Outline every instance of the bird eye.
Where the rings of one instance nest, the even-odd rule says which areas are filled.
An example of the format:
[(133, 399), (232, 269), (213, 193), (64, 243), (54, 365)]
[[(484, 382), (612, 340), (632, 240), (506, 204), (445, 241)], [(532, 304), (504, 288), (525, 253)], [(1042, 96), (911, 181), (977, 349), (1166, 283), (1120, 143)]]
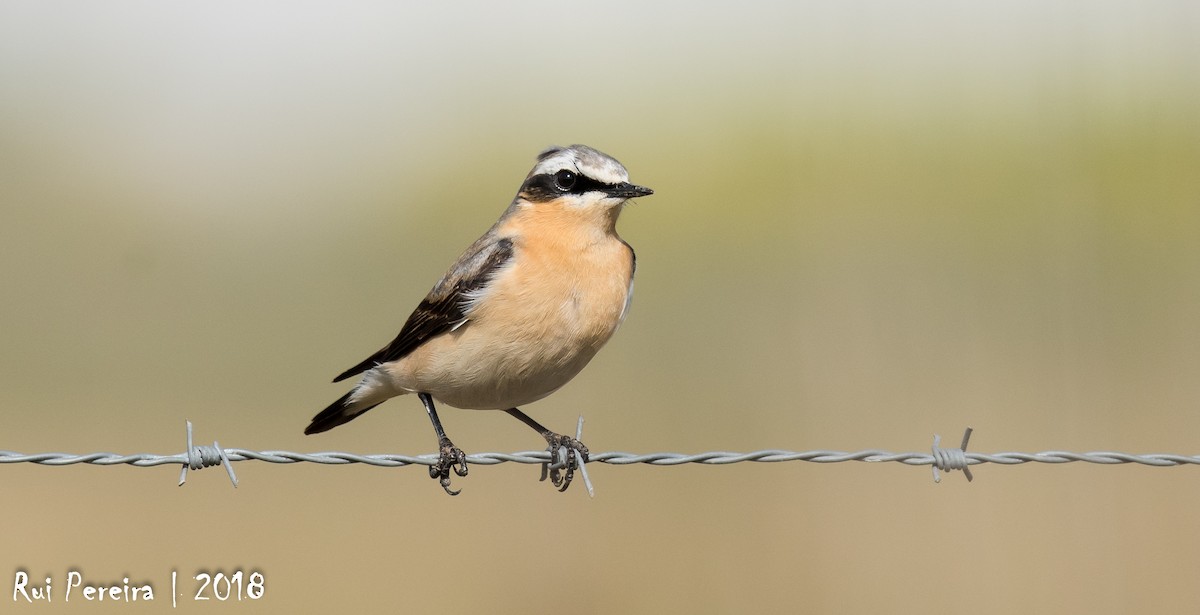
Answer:
[(558, 171), (555, 175), (555, 185), (558, 190), (562, 192), (568, 192), (575, 186), (577, 178), (576, 174), (566, 169)]

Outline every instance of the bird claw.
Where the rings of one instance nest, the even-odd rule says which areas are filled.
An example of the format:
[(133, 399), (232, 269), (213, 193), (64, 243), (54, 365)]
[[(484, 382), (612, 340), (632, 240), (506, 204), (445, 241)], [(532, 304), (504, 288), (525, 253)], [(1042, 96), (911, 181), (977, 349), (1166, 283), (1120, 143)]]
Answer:
[(439, 443), (439, 458), (437, 462), (429, 467), (429, 474), (431, 478), (436, 479), (448, 495), (454, 496), (459, 494), (462, 490), (451, 490), (450, 473), (452, 469), (457, 476), (464, 477), (469, 473), (465, 453), (457, 447), (447, 438), (442, 438)]
[(589, 452), (587, 447), (577, 439), (558, 434), (549, 434), (547, 438), (550, 460), (542, 464), (542, 472), (540, 480), (545, 481), (549, 477), (552, 485), (561, 492), (565, 492), (572, 480), (576, 469), (583, 463), (587, 462), (589, 458)]

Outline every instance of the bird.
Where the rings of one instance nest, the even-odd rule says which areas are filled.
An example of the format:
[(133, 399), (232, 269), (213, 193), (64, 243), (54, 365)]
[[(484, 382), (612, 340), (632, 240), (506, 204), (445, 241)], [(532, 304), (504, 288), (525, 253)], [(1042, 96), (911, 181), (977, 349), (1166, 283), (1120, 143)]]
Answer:
[(546, 440), (552, 464), (543, 464), (542, 472), (560, 492), (566, 490), (579, 463), (587, 463), (589, 449), (578, 440), (549, 430), (518, 408), (548, 397), (577, 375), (619, 328), (629, 309), (636, 266), (635, 250), (616, 233), (617, 218), (631, 199), (653, 195), (652, 189), (630, 183), (627, 169), (616, 159), (586, 145), (555, 146), (542, 150), (511, 203), (496, 222), (457, 259), (405, 321), (396, 337), (384, 347), (334, 378), (334, 383), (359, 377), (353, 388), (313, 417), (304, 434), (318, 434), (353, 420), (392, 397), (415, 393), (424, 407), (438, 441), (438, 458), (428, 472), (452, 496), (450, 471), (460, 477), (467, 476), (466, 454), (447, 437), (434, 402), (461, 409), (502, 410), (538, 432)]

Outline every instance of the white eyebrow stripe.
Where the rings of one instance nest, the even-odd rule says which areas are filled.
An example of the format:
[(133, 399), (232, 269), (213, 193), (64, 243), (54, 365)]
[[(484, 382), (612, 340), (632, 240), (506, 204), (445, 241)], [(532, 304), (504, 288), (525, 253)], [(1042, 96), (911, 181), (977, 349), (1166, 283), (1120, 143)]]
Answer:
[(552, 174), (560, 170), (572, 168), (580, 174), (607, 184), (617, 184), (629, 181), (628, 173), (624, 166), (614, 159), (589, 147), (580, 145), (574, 145), (553, 152), (539, 162), (531, 172), (530, 176), (541, 174)]

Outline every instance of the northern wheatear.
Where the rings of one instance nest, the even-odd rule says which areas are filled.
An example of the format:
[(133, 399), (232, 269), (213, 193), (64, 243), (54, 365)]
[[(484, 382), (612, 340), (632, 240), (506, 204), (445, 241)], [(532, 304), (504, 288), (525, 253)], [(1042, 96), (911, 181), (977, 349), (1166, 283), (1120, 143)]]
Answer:
[(589, 451), (578, 440), (550, 431), (517, 408), (548, 396), (578, 374), (619, 327), (626, 314), (632, 293), (635, 264), (634, 250), (615, 232), (616, 219), (629, 199), (653, 194), (651, 189), (629, 183), (627, 170), (615, 159), (582, 144), (543, 150), (512, 202), (496, 223), (466, 250), (417, 307), (391, 343), (334, 379), (334, 383), (361, 374), (357, 386), (314, 417), (305, 434), (320, 433), (347, 422), (390, 398), (415, 392), (427, 411), (439, 443), (439, 459), (429, 472), (450, 495), (450, 469), (460, 476), (467, 475), (466, 455), (445, 435), (433, 399), (461, 409), (501, 409), (540, 433), (547, 441), (553, 461), (565, 447), (567, 462), (563, 475), (555, 468), (550, 474), (553, 484), (561, 490), (568, 488), (579, 457), (586, 463)]

